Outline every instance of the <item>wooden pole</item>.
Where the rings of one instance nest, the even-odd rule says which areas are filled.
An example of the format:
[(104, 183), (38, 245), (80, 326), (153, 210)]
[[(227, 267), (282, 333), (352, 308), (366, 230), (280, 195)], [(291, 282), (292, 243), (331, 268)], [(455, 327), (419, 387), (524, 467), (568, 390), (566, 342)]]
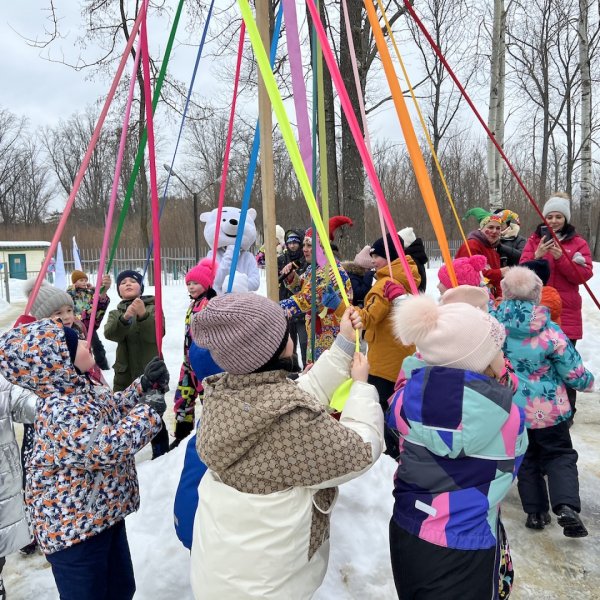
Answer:
[[(272, 127), (272, 107), (261, 75), (259, 82), (259, 115), (260, 137), (261, 182), (265, 252), (267, 283), (267, 296), (274, 301), (279, 301), (276, 241), (276, 224), (274, 186)], [(269, 0), (256, 0), (256, 7), (257, 23), (263, 44), (268, 51), (271, 42), (270, 37)]]

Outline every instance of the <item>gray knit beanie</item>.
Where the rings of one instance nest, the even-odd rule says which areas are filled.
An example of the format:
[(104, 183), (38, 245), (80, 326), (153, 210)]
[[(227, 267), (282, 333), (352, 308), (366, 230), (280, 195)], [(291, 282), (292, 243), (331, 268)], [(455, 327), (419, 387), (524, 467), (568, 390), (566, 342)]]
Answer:
[(252, 293), (237, 293), (218, 296), (212, 299), (203, 310), (194, 315), (191, 325), (192, 338), (198, 346), (208, 349), (215, 362), (230, 374), (246, 374), (254, 372), (283, 352), (288, 336), (288, 323), (283, 310), (279, 305), (265, 297)]
[[(48, 318), (55, 312), (59, 310), (66, 305), (74, 308), (73, 299), (69, 294), (51, 285), (44, 279), (31, 308), (31, 315), (38, 320)], [(23, 290), (27, 297), (30, 295), (37, 279), (33, 278), (26, 281), (23, 285)]]

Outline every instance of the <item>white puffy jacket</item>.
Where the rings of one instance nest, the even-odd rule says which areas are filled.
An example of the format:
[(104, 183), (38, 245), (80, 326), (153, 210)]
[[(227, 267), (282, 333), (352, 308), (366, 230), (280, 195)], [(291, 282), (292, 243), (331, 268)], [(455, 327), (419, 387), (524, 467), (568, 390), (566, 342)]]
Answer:
[[(364, 469), (309, 487), (295, 487), (265, 495), (243, 493), (221, 482), (217, 474), (209, 469), (199, 485), (199, 503), (194, 524), (191, 564), (191, 580), (194, 597), (198, 600), (240, 600), (244, 599), (279, 600), (298, 600), (311, 598), (322, 582), (327, 569), (330, 542), (323, 543), (310, 560), (307, 559), (311, 529), (311, 520), (314, 498), (319, 489), (335, 487), (358, 476), (368, 469)], [(354, 382), (339, 422), (358, 433), (364, 441), (371, 444), (373, 465), (383, 450), (383, 416), (375, 388), (367, 383)], [(327, 405), (336, 389), (348, 378), (352, 345), (339, 337), (333, 347), (324, 353), (309, 372), (298, 379), (298, 385)]]
[(24, 423), (32, 423), (35, 416), (35, 406), (37, 397), (31, 393), (11, 384), (0, 375), (0, 558), (5, 556), (32, 542), (25, 514), (22, 489), (22, 474), (19, 451), (14, 432), (13, 421)]

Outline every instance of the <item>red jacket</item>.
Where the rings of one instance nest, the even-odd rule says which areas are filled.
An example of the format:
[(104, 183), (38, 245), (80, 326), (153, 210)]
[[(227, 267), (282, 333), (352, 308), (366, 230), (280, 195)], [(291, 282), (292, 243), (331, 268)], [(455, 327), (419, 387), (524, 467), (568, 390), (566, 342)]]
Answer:
[[(559, 259), (555, 259), (549, 251), (543, 258), (549, 262), (551, 273), (547, 285), (556, 288), (562, 300), (561, 327), (569, 339), (573, 340), (582, 339), (582, 299), (578, 290), (580, 284), (590, 279), (593, 274), (593, 268), (590, 250), (586, 241), (576, 233), (572, 226), (567, 226), (566, 237), (561, 242), (565, 253), (572, 258), (575, 253), (579, 252), (585, 259), (585, 266), (573, 263), (563, 254)], [(523, 250), (520, 263), (534, 259), (535, 250), (538, 246), (541, 238), (537, 229), (529, 238)]]
[[(488, 261), (488, 267), (482, 271), (484, 277), (489, 280), (489, 286), (492, 293), (496, 298), (500, 297), (502, 293), (500, 283), (502, 277), (500, 267), (500, 256), (495, 248), (491, 247), (487, 241), (483, 233), (478, 230), (469, 233), (467, 242), (472, 255), (482, 255), (486, 257)], [(465, 244), (463, 243), (457, 252), (455, 258), (469, 257), (469, 253)]]

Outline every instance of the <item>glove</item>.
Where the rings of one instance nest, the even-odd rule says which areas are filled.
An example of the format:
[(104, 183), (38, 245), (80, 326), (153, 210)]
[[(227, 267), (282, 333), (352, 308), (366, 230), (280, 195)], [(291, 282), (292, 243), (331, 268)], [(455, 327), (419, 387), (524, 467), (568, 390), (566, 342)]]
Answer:
[(585, 266), (586, 264), (585, 258), (583, 256), (580, 252), (576, 252), (573, 256), (572, 259), (575, 263), (581, 266)]
[(150, 390), (160, 390), (162, 393), (168, 391), (169, 373), (164, 361), (155, 356), (147, 365), (141, 378), (141, 386), (144, 392), (148, 392)]
[(393, 302), (397, 298), (401, 296), (406, 295), (406, 291), (403, 285), (394, 281), (390, 279), (384, 283), (383, 293), (384, 297), (390, 302)]
[(326, 307), (332, 310), (336, 310), (341, 302), (341, 300), (331, 284), (328, 284), (325, 290), (322, 295), (322, 304)]
[(164, 394), (157, 390), (152, 390), (145, 394), (140, 401), (140, 403), (146, 404), (152, 409), (160, 416), (162, 416), (166, 410), (167, 406), (164, 398)]

